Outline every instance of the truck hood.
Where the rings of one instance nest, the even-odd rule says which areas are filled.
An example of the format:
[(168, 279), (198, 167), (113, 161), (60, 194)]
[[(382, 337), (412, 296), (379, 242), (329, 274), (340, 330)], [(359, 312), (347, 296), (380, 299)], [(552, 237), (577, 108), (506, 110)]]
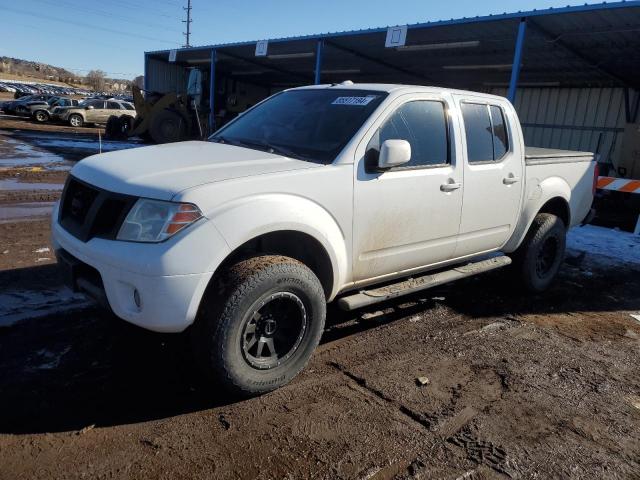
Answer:
[(169, 200), (180, 192), (196, 186), (238, 178), (302, 169), (319, 167), (322, 165), (246, 148), (203, 141), (182, 142), (123, 150), (91, 156), (77, 163), (71, 171), (73, 176), (90, 184), (109, 191), (143, 197), (165, 200)]

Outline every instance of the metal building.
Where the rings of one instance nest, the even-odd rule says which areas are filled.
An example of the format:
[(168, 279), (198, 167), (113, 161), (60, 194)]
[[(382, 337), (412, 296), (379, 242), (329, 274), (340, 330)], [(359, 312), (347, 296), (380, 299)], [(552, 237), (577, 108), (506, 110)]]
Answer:
[(184, 93), (189, 69), (195, 67), (203, 71), (209, 88), (204, 95), (209, 105), (211, 129), (269, 95), (285, 88), (313, 83), (333, 83), (349, 79), (355, 82), (399, 83), (453, 87), (495, 93), (506, 96), (514, 102), (521, 117), (528, 145), (598, 151), (601, 161), (617, 167), (625, 124), (639, 122), (640, 98), (640, 1), (617, 2), (437, 21), (402, 26), (205, 46), (145, 53), (145, 90)]

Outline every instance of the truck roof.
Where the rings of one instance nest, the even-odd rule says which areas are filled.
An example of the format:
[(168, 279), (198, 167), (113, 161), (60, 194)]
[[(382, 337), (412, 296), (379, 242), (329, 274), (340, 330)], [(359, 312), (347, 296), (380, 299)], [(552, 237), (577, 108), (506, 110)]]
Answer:
[(360, 90), (380, 91), (390, 93), (396, 93), (404, 91), (411, 92), (418, 92), (422, 91), (431, 93), (438, 92), (444, 92), (485, 97), (496, 99), (505, 100), (505, 98), (500, 96), (477, 92), (432, 86), (394, 84), (372, 83), (355, 83), (348, 80), (340, 83), (315, 85), (311, 85), (293, 88), (290, 90), (307, 89), (325, 89), (334, 88)]

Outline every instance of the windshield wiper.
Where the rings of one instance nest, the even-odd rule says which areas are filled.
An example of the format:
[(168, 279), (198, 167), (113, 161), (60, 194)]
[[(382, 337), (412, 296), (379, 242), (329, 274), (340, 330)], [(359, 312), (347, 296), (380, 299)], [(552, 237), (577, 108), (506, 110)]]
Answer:
[(247, 142), (236, 139), (232, 140), (226, 137), (222, 136), (219, 136), (212, 139), (217, 143), (225, 144), (235, 146), (239, 146), (247, 148), (251, 148), (253, 149), (258, 146)]
[(292, 158), (316, 163), (320, 163), (315, 159), (311, 157), (301, 154), (293, 150), (286, 147), (270, 144), (262, 144), (262, 146), (267, 152), (284, 156)]
[(264, 143), (247, 141), (236, 139), (231, 140), (223, 136), (219, 136), (212, 139), (216, 142), (226, 144), (264, 151), (269, 153), (276, 154), (296, 159), (318, 163), (318, 161), (310, 157), (301, 154), (285, 147)]

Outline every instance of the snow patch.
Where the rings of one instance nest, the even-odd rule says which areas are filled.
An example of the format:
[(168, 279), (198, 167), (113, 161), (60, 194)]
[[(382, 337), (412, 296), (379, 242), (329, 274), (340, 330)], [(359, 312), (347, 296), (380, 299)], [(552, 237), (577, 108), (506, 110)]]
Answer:
[(8, 327), (25, 320), (60, 313), (76, 310), (90, 306), (91, 302), (87, 300), (84, 296), (73, 292), (65, 287), (54, 289), (30, 290), (10, 290), (0, 293), (0, 327)]
[(50, 252), (50, 248), (46, 247), (42, 247), (42, 248), (37, 249), (33, 252), (36, 253), (45, 253)]
[(567, 238), (567, 248), (574, 251), (585, 252), (591, 255), (599, 256), (625, 264), (633, 264), (640, 265), (640, 236), (623, 231), (590, 225), (573, 229), (569, 231)]

